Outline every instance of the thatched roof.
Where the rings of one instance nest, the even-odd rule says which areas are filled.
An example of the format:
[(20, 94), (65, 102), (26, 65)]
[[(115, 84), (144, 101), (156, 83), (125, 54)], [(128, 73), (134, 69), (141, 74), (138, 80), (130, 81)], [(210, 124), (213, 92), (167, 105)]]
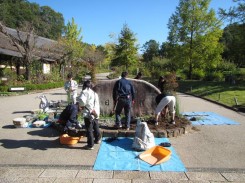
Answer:
[[(63, 54), (61, 50), (58, 47), (58, 42), (53, 40), (42, 37), (36, 36), (32, 36), (32, 41), (35, 46), (34, 53), (34, 54), (37, 59), (41, 59), (47, 61), (56, 61), (60, 59)], [(0, 34), (0, 54), (13, 56), (16, 57), (22, 57), (21, 53), (18, 50), (11, 42), (9, 38), (4, 34), (1, 31)], [(7, 32), (12, 35), (19, 40), (17, 31), (15, 29), (7, 28), (6, 27)], [(26, 35), (28, 35), (24, 32), (20, 32), (20, 37), (24, 42), (26, 39)]]

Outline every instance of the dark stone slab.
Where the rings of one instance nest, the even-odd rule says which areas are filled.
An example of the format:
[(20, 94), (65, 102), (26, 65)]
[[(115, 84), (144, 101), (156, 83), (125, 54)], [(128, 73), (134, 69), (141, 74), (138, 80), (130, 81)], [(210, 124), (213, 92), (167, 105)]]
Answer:
[[(136, 92), (135, 97), (135, 102), (132, 108), (131, 113), (132, 111), (132, 116), (139, 116), (150, 115), (154, 114), (154, 110), (156, 107), (155, 97), (160, 93), (159, 89), (150, 83), (143, 80), (131, 79), (127, 79), (131, 81), (134, 87)], [(113, 109), (113, 102), (112, 93), (115, 82), (119, 79), (114, 79), (112, 80), (100, 80), (98, 81), (93, 89), (98, 93), (100, 100), (101, 115), (110, 115)]]
[(167, 136), (167, 131), (165, 130), (158, 130), (158, 137), (161, 138), (166, 138)]
[(102, 136), (105, 137), (117, 137), (118, 135), (118, 130), (108, 130), (104, 129), (102, 132)]

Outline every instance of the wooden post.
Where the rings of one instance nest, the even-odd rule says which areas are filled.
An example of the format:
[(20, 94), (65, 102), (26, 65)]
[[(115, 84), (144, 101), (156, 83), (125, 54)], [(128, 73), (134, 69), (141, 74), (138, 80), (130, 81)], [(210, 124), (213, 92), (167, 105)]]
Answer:
[(236, 105), (238, 105), (238, 102), (236, 97), (234, 97), (234, 102), (235, 100)]

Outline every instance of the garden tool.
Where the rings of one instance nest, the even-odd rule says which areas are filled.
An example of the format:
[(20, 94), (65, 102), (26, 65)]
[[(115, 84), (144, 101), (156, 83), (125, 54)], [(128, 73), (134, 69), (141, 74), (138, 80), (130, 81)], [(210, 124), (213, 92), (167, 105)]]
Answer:
[(115, 105), (114, 103), (113, 109), (109, 115), (111, 118), (115, 113), (115, 111), (118, 103), (118, 99), (117, 98)]

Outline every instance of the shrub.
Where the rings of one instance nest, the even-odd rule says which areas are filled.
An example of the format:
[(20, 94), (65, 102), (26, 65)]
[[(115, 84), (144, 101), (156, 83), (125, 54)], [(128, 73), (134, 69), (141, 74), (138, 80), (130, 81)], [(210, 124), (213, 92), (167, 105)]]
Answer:
[(219, 72), (213, 72), (211, 73), (207, 73), (205, 77), (205, 80), (208, 81), (224, 81), (224, 77), (223, 73)]
[(234, 63), (227, 61), (222, 61), (221, 63), (220, 61), (220, 65), (219, 63), (216, 69), (220, 71), (225, 71), (234, 72), (236, 69), (236, 65)]
[(176, 75), (176, 79), (179, 80), (186, 80), (187, 78), (186, 74), (185, 73), (181, 71), (177, 71)]
[(199, 69), (194, 69), (192, 73), (192, 79), (197, 80), (202, 80), (205, 76), (205, 72), (203, 70)]
[(245, 81), (245, 70), (240, 70), (234, 74), (236, 82), (239, 83), (240, 83)]
[(164, 74), (162, 73), (170, 72), (172, 71), (170, 65), (171, 65), (169, 60), (164, 58), (165, 59), (162, 59), (158, 57), (154, 57), (152, 61), (148, 63), (145, 63), (145, 67), (147, 71), (148, 70), (151, 75), (152, 78), (158, 78)]
[(170, 73), (166, 75), (165, 76), (167, 82), (166, 83), (166, 90), (169, 91), (171, 92), (169, 93), (174, 93), (178, 87), (178, 83), (176, 81), (176, 74), (174, 73)]
[(6, 86), (0, 86), (0, 92), (8, 92), (8, 88), (10, 87)]

